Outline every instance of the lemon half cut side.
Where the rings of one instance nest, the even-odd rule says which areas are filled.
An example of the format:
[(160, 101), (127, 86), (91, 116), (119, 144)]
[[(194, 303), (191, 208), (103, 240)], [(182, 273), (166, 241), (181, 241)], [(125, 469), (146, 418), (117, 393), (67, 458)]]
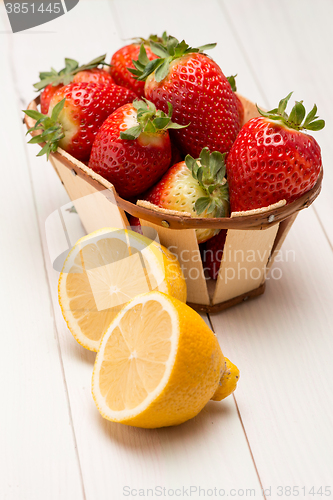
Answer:
[(95, 362), (92, 383), (92, 392), (96, 405), (103, 417), (109, 420), (138, 427), (155, 428), (179, 424), (197, 415), (207, 402), (215, 396), (216, 391), (221, 392), (220, 383), (226, 368), (226, 363), (216, 337), (198, 313), (182, 302), (161, 292), (155, 291), (136, 297), (121, 310), (104, 335)]
[(93, 351), (97, 351), (103, 334), (116, 315), (124, 305), (136, 295), (154, 290), (158, 290), (175, 296), (181, 300), (186, 302), (186, 283), (177, 259), (166, 249), (157, 243), (141, 235), (129, 230), (112, 228), (105, 228), (94, 232), (78, 240), (68, 255), (59, 278), (58, 293), (60, 307), (69, 329), (77, 341), (84, 347)]

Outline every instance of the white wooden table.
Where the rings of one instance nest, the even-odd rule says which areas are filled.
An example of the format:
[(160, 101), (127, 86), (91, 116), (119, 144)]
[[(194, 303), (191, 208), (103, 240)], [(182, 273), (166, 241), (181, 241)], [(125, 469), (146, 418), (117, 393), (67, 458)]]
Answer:
[[(262, 487), (267, 499), (298, 497), (313, 499), (333, 496), (333, 286), (333, 172), (332, 109), (333, 5), (332, 0), (168, 0), (82, 0), (74, 10), (50, 23), (13, 36), (2, 3), (0, 7), (0, 108), (1, 112), (0, 281), (1, 335), (0, 498), (8, 500), (109, 500), (140, 496), (195, 498), (211, 497), (262, 498)], [(198, 417), (179, 427), (148, 431), (110, 423), (101, 418), (92, 400), (90, 386), (94, 354), (80, 347), (68, 331), (60, 313), (56, 296), (57, 273), (50, 264), (45, 239), (45, 220), (52, 212), (68, 202), (67, 195), (51, 167), (44, 159), (35, 159), (38, 147), (26, 146), (21, 112), (34, 95), (32, 85), (37, 79), (38, 71), (61, 67), (65, 56), (85, 61), (107, 51), (108, 57), (130, 37), (165, 31), (194, 45), (218, 41), (213, 55), (226, 75), (238, 73), (238, 91), (269, 109), (293, 89), (297, 100), (303, 99), (308, 110), (316, 101), (321, 118), (326, 118), (326, 128), (315, 135), (321, 145), (325, 170), (323, 192), (313, 206), (300, 214), (285, 243), (283, 257), (287, 250), (295, 250), (295, 258), (276, 263), (282, 271), (282, 280), (268, 280), (265, 296), (210, 317), (223, 350), (241, 369), (241, 380), (234, 396), (221, 403), (209, 403)]]

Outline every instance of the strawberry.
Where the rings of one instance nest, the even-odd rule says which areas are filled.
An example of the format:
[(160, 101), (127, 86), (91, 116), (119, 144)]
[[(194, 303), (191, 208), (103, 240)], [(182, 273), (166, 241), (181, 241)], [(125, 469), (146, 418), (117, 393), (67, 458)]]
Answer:
[(205, 267), (208, 271), (209, 274), (212, 279), (217, 279), (220, 266), (223, 254), (223, 251), (227, 234), (227, 230), (221, 229), (219, 233), (207, 241), (205, 248), (202, 253), (203, 253), (203, 260)]
[(140, 234), (143, 234), (140, 222), (140, 219), (136, 217), (132, 216), (131, 215), (129, 219), (130, 229), (131, 229), (136, 232)]
[(35, 125), (30, 131), (41, 131), (42, 133), (32, 138), (29, 143), (46, 143), (38, 156), (56, 151), (59, 146), (76, 158), (82, 161), (88, 160), (93, 142), (98, 131), (105, 119), (115, 110), (126, 103), (132, 102), (135, 98), (135, 94), (129, 90), (114, 84), (106, 85), (83, 82), (85, 83), (71, 83), (60, 88), (54, 95), (51, 100), (48, 115), (41, 114), (37, 111), (25, 110), (26, 114), (37, 121)]
[(65, 67), (59, 72), (53, 69), (49, 72), (40, 72), (40, 81), (33, 85), (38, 90), (44, 89), (40, 96), (41, 111), (43, 114), (47, 114), (50, 101), (54, 94), (61, 86), (66, 85), (72, 82), (78, 83), (82, 82), (105, 83), (105, 84), (114, 83), (110, 74), (104, 70), (97, 67), (102, 64), (107, 64), (104, 62), (105, 56), (104, 55), (97, 58), (85, 65), (79, 66), (79, 63), (73, 59), (65, 58)]
[(147, 40), (143, 40), (141, 39), (136, 42), (130, 44), (123, 47), (113, 54), (111, 61), (110, 73), (116, 83), (127, 88), (128, 88), (136, 93), (138, 97), (144, 97), (144, 82), (136, 80), (129, 70), (134, 67), (133, 61), (138, 59), (140, 52), (140, 47), (143, 42), (148, 60), (152, 60), (158, 57), (150, 50), (149, 45), (151, 38), (155, 39), (158, 37), (152, 36)]
[(112, 183), (119, 195), (125, 198), (130, 198), (144, 192), (160, 178), (169, 166), (171, 158), (171, 144), (168, 129), (181, 127), (171, 121), (172, 110), (170, 106), (168, 116), (161, 111), (157, 111), (155, 106), (148, 101), (135, 101), (134, 103), (123, 106), (114, 112), (104, 123), (97, 135), (93, 145), (89, 162), (89, 167)]
[(171, 149), (172, 153), (170, 165), (171, 166), (184, 160), (184, 157), (180, 152), (176, 145), (172, 142), (171, 143)]
[(232, 90), (235, 94), (234, 94), (237, 101), (238, 112), (239, 114), (241, 127), (243, 125), (244, 121), (244, 107), (240, 99), (236, 93), (237, 91), (236, 81), (235, 79), (237, 75), (233, 75), (228, 77), (227, 78), (231, 86)]
[[(110, 74), (106, 71), (102, 69), (98, 68), (93, 69), (81, 71), (75, 74), (72, 81), (75, 83), (80, 83), (85, 82), (90, 83), (94, 83), (107, 85), (114, 84), (114, 82)], [(41, 112), (47, 115), (50, 103), (53, 96), (63, 85), (59, 84), (55, 86), (48, 84), (40, 95)]]
[(240, 121), (238, 112), (237, 101), (228, 81), (217, 64), (203, 52), (214, 47), (216, 43), (196, 48), (189, 47), (183, 40), (180, 44), (175, 37), (169, 37), (163, 44), (152, 41), (150, 43), (151, 51), (160, 57), (150, 62), (144, 54), (144, 47), (137, 61), (134, 62), (136, 69), (132, 71), (140, 82), (146, 80), (145, 87), (145, 97), (154, 103), (158, 109), (167, 110), (167, 101), (172, 104), (174, 111), (174, 117), (177, 123), (184, 124), (191, 123), (186, 129), (175, 131), (174, 135), (180, 147), (184, 154), (189, 153), (194, 157), (198, 157), (202, 148), (207, 146), (212, 151), (228, 152), (240, 129)]
[[(188, 213), (193, 217), (226, 217), (228, 214), (228, 187), (224, 177), (225, 173), (225, 166), (224, 159), (225, 155), (218, 152), (214, 152), (210, 154), (208, 148), (203, 148), (200, 155), (200, 158), (196, 160), (188, 154), (184, 161), (176, 164), (171, 167), (161, 179), (145, 196), (145, 200), (162, 208)], [(216, 229), (201, 229), (196, 231), (198, 242), (202, 243), (216, 234)]]
[(54, 86), (52, 84), (48, 84), (40, 95), (40, 101), (41, 113), (43, 114), (47, 114), (48, 112), (50, 102), (53, 96), (63, 85), (61, 84)]
[(292, 93), (280, 101), (278, 108), (265, 112), (258, 108), (261, 116), (250, 120), (244, 125), (231, 149), (227, 159), (227, 171), (229, 186), (231, 211), (244, 211), (268, 206), (284, 199), (289, 203), (293, 201), (312, 188), (316, 182), (322, 166), (320, 147), (313, 137), (303, 132), (303, 130), (321, 130), (325, 124), (324, 120), (318, 120), (316, 115), (317, 107), (313, 107), (305, 119), (305, 109), (302, 102), (296, 102), (289, 116), (284, 112)]

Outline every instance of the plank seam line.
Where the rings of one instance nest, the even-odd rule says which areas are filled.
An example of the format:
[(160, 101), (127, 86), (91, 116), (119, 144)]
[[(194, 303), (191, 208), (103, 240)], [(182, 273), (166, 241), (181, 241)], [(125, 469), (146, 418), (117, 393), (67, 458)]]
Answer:
[(330, 247), (333, 253), (333, 244), (330, 239), (329, 235), (327, 233), (324, 225), (315, 207), (313, 205), (312, 208), (318, 221), (321, 228), (325, 236)]
[(265, 495), (263, 486), (256, 463), (254, 457), (250, 444), (245, 428), (240, 412), (234, 392), (232, 395), (236, 406), (236, 408), (243, 430), (248, 446), (250, 453), (255, 469), (261, 489), (262, 497), (266, 500), (266, 496)]
[(113, 0), (107, 0), (107, 3), (110, 9), (112, 16), (114, 20), (117, 31), (118, 36), (121, 41), (125, 41), (124, 35), (122, 29), (121, 24), (119, 21), (117, 10)]
[[(267, 500), (265, 495), (263, 486), (259, 472), (256, 463), (250, 444), (245, 428), (236, 399), (234, 393), (232, 395), (233, 397), (237, 412), (243, 431), (248, 447), (250, 454), (255, 470), (260, 485), (262, 497), (266, 500)], [(214, 333), (216, 333), (215, 331), (209, 314), (207, 312), (207, 317), (211, 328)]]
[(244, 57), (246, 63), (249, 69), (251, 75), (258, 89), (260, 94), (261, 94), (266, 108), (270, 108), (267, 96), (259, 80), (256, 75), (256, 74), (249, 57), (240, 37), (239, 36), (232, 20), (224, 4), (224, 0), (217, 0), (217, 3), (220, 9), (227, 20), (230, 26), (234, 36), (237, 44), (240, 50)]
[[(65, 391), (68, 410), (74, 443), (75, 454), (77, 458), (82, 491), (83, 496), (83, 500), (87, 499), (85, 492), (83, 477), (75, 431), (69, 396), (69, 392), (66, 379), (63, 361), (58, 332), (55, 320), (55, 311), (53, 303), (50, 284), (48, 276), (40, 227), (35, 192), (31, 172), (31, 166), (27, 150), (27, 145), (25, 141), (23, 141), (24, 145), (24, 152), (28, 166), (28, 173), (30, 186), (35, 214), (40, 247), (43, 258), (43, 264), (45, 279), (48, 291), (49, 299), (53, 314), (53, 322), (60, 364)], [(17, 85), (16, 72), (13, 63), (13, 47), (11, 38), (12, 34), (10, 32), (8, 43), (9, 48), (8, 55), (8, 60), (11, 76), (13, 83), (13, 87), (15, 91), (16, 98), (20, 103), (20, 98)], [(23, 140), (24, 135), (21, 139)]]

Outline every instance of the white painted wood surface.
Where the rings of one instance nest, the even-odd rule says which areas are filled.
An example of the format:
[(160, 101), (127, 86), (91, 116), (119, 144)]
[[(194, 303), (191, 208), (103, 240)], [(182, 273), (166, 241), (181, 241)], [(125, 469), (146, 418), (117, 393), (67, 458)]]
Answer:
[[(330, 160), (332, 156), (331, 134), (332, 109), (330, 105), (333, 39), (331, 28), (333, 5), (329, 0), (294, 0), (275, 2), (271, 0), (190, 0), (162, 2), (150, 0), (81, 0), (78, 6), (65, 16), (33, 30), (12, 35), (1, 4), (1, 71), (0, 90), (1, 110), (5, 112), (0, 139), (2, 155), (1, 224), (1, 310), (5, 351), (1, 365), (2, 393), (2, 411), (0, 415), (0, 498), (12, 500), (69, 499), (106, 500), (123, 498), (123, 488), (184, 487), (225, 488), (225, 496), (246, 497), (246, 489), (253, 489), (259, 498), (261, 484), (268, 490), (266, 498), (288, 498), (288, 491), (277, 487), (299, 487), (299, 498), (319, 498), (309, 493), (310, 487), (331, 486), (333, 496), (332, 389), (333, 319), (332, 302), (333, 238)], [(33, 96), (32, 85), (37, 79), (38, 71), (61, 66), (65, 55), (83, 61), (106, 52), (109, 56), (124, 43), (123, 38), (161, 33), (164, 29), (194, 45), (217, 41), (218, 45), (212, 54), (227, 75), (238, 73), (238, 86), (240, 93), (267, 107), (274, 107), (277, 101), (291, 90), (310, 107), (316, 101), (321, 116), (327, 119), (327, 128), (315, 135), (322, 147), (325, 168), (324, 188), (314, 207), (303, 212), (297, 219), (284, 245), (282, 255), (287, 262), (275, 262), (265, 296), (210, 317), (223, 350), (241, 369), (241, 380), (234, 397), (220, 403), (210, 403), (196, 419), (177, 428), (147, 431), (125, 427), (102, 420), (92, 401), (90, 385), (94, 354), (81, 348), (69, 333), (58, 308), (56, 289), (58, 274), (52, 267), (47, 250), (45, 224), (47, 217), (69, 201), (54, 171), (44, 159), (35, 159), (39, 147), (26, 147), (20, 112)], [(83, 230), (75, 213), (67, 213), (78, 235)], [(192, 490), (191, 498), (202, 498), (199, 493)]]

